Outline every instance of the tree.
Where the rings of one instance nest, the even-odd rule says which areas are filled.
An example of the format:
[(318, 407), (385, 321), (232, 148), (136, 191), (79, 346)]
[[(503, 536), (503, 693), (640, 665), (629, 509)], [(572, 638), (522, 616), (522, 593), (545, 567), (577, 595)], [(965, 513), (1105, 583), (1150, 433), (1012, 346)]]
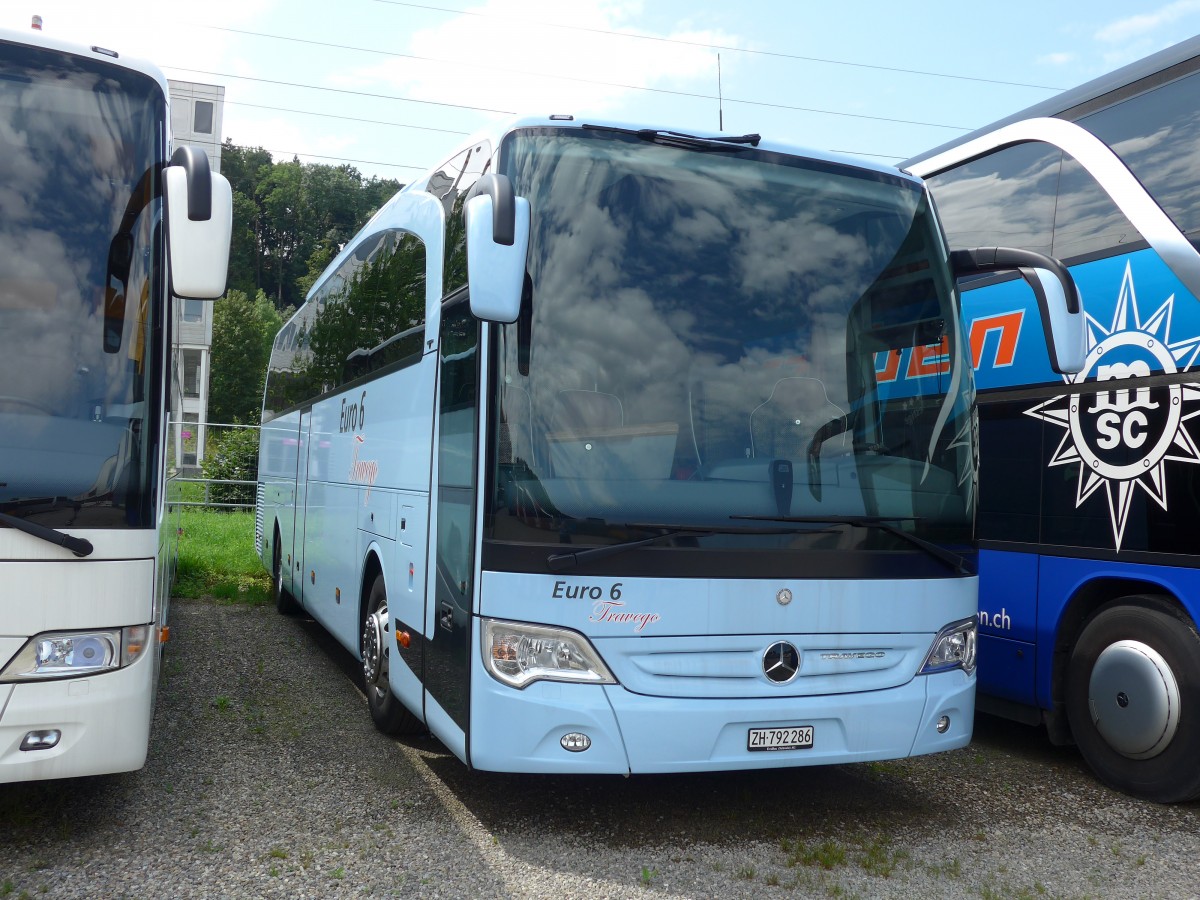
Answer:
[(260, 147), (253, 149), (235, 145), (227, 138), (222, 148), (222, 174), (229, 180), (233, 194), (233, 226), (228, 283), (230, 289), (240, 290), (252, 296), (261, 285), (262, 268), (261, 235), (266, 215), (257, 200), (259, 184), (270, 171), (273, 165), (270, 153)]
[(208, 421), (218, 423), (259, 424), (266, 369), (270, 354), (271, 342), (282, 323), (282, 316), (261, 290), (253, 302), (242, 291), (232, 290), (215, 302), (214, 313)]
[(266, 291), (278, 309), (299, 305), (325, 266), (380, 207), (402, 187), (393, 179), (365, 178), (351, 165), (333, 166), (301, 163), (298, 158), (276, 164), (267, 150), (237, 146), (228, 138), (222, 148), (222, 171), (233, 188), (234, 217), (228, 286), (252, 297), (260, 290)]

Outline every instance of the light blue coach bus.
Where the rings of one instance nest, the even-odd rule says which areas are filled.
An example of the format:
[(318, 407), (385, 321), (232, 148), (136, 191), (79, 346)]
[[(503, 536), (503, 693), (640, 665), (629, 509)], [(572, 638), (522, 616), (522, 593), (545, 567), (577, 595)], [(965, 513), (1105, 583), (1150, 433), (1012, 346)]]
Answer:
[(902, 164), (927, 179), (951, 242), (1000, 243), (1049, 253), (1067, 262), (1087, 306), (1087, 362), (1081, 373), (1064, 379), (1049, 369), (1039, 335), (1041, 322), (1012, 281), (993, 277), (964, 285), (963, 307), (975, 348), (981, 424), (980, 545), (980, 708), (1034, 723), (1045, 721), (1055, 743), (1076, 742), (1089, 765), (1109, 785), (1146, 799), (1168, 803), (1200, 796), (1200, 554), (1199, 379), (1195, 373), (1200, 337), (1200, 40), (1193, 38)]
[[(922, 182), (894, 170), (772, 144), (756, 135), (707, 137), (559, 117), (520, 120), (470, 144), (393, 198), (338, 255), (276, 339), (265, 389), (257, 512), (260, 556), (273, 575), (280, 610), (304, 609), (363, 662), (370, 712), (384, 732), (427, 728), (468, 765), (482, 770), (627, 774), (787, 766), (895, 758), (964, 746), (972, 733), (976, 626), (974, 390), (949, 255)], [(958, 269), (1021, 263), (1046, 299), (1048, 312), (1082, 345), (1082, 318), (1050, 259), (955, 256)], [(919, 349), (931, 377), (881, 391), (876, 357)]]

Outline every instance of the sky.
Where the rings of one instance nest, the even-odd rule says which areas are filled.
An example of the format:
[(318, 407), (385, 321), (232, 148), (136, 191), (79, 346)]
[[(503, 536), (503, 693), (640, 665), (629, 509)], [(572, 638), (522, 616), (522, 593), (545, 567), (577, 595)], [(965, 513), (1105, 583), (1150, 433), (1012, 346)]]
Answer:
[(710, 0), (337, 0), (205, 0), (204, 4), (117, 0), (4, 0), (0, 27), (27, 30), (34, 13), (42, 16), (45, 33), (151, 60), (170, 78), (225, 86), (223, 136), (240, 145), (267, 148), (275, 159), (352, 165), (365, 175), (408, 181), (447, 157), (473, 133), (517, 114), (568, 114), (701, 134), (759, 134), (795, 145), (850, 153), (890, 165), (1200, 32), (1200, 0), (1009, 0), (1002, 4), (927, 0), (904, 13), (902, 4), (872, 0), (745, 0), (717, 3)]

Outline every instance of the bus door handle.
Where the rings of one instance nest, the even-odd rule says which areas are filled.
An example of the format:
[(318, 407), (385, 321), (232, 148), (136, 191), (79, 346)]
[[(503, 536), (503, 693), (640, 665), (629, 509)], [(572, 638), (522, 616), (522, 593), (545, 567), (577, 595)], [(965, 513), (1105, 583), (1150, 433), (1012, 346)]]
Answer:
[(440, 627), (453, 632), (453, 606), (449, 603), (442, 601), (439, 607), (439, 614), (438, 618)]

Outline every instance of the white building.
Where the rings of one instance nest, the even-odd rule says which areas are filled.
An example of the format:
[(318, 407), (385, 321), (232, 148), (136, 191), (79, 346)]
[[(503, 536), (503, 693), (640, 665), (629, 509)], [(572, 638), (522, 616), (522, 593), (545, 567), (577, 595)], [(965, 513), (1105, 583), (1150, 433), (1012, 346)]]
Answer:
[[(176, 321), (180, 323), (177, 341), (179, 347), (176, 372), (181, 382), (174, 393), (177, 398), (182, 391), (182, 409), (172, 411), (172, 418), (185, 424), (175, 428), (174, 459), (183, 467), (199, 466), (203, 459), (208, 406), (213, 318), (213, 302), (175, 299), (178, 306)], [(219, 173), (221, 165), (224, 87), (169, 79), (171, 124), (175, 146), (194, 146), (205, 150), (213, 170)]]

